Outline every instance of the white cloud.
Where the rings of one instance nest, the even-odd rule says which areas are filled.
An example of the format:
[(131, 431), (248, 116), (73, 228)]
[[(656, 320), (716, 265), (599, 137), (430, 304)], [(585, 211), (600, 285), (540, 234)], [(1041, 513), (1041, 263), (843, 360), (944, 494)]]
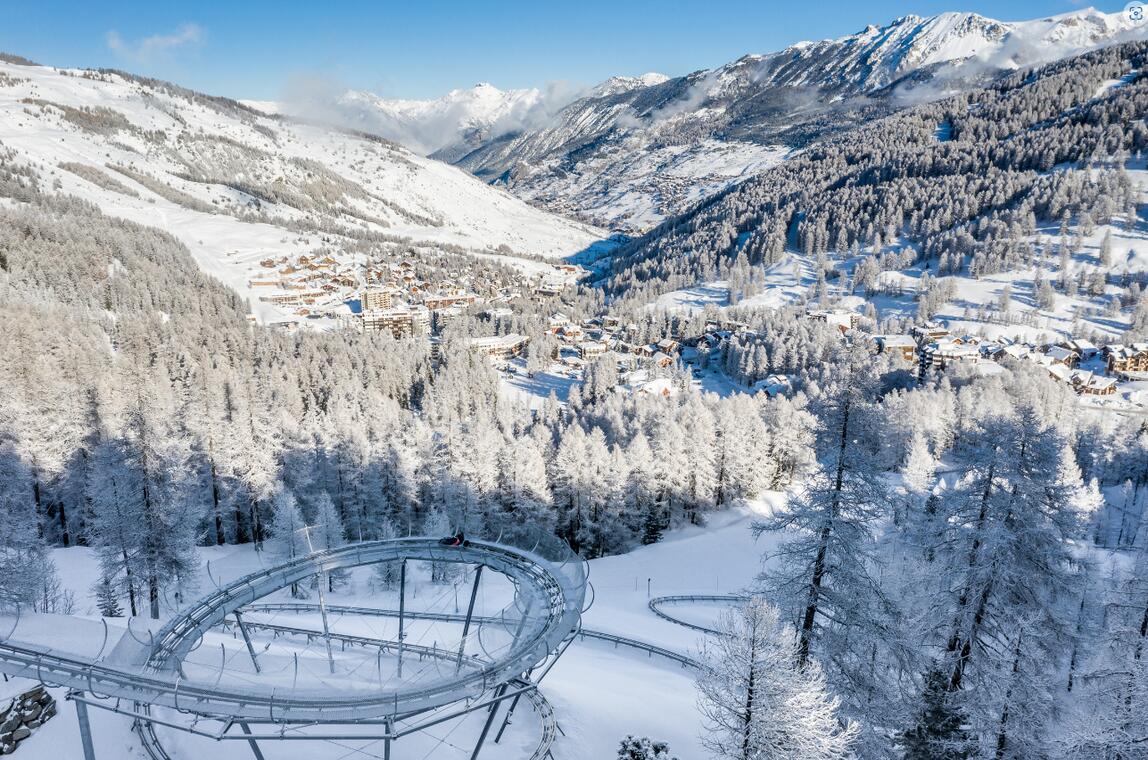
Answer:
[(586, 93), (587, 89), (560, 82), (550, 82), (542, 89), (508, 91), (485, 97), (479, 95), (477, 89), (455, 91), (438, 99), (419, 101), (386, 101), (367, 93), (351, 91), (343, 83), (320, 74), (303, 74), (290, 79), (278, 107), (285, 113), (312, 120), (325, 122), (372, 133), (397, 142), (418, 153), (425, 155), (463, 143), (473, 127), (490, 137), (544, 128), (553, 124), (562, 108)]
[(143, 64), (150, 63), (183, 49), (192, 49), (200, 47), (203, 43), (206, 35), (205, 31), (200, 25), (193, 23), (184, 23), (173, 32), (165, 34), (156, 34), (134, 41), (125, 41), (116, 30), (109, 31), (106, 36), (107, 47), (121, 58)]

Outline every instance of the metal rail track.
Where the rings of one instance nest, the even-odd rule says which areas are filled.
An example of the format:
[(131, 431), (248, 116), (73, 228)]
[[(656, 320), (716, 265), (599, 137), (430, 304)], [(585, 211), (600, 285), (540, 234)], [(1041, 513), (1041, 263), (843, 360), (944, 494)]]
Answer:
[[(677, 662), (684, 667), (699, 668), (700, 664), (697, 660), (681, 653), (634, 639), (596, 630), (580, 628), (576, 638), (602, 640), (620, 646), (639, 650)], [(301, 603), (286, 602), (251, 605), (246, 610), (248, 614), (287, 612), (316, 614), (320, 611), (317, 605)], [(335, 614), (386, 617), (398, 617), (398, 610), (389, 609), (338, 605), (327, 605), (328, 613)], [(466, 617), (459, 614), (404, 611), (405, 618), (442, 622), (459, 622)], [(481, 620), (489, 623), (498, 622), (498, 618), (474, 616), (475, 621)], [(262, 624), (252, 622), (253, 618), (246, 618), (249, 626)]]
[[(535, 686), (526, 677), (520, 677), (508, 683), (516, 690), (522, 690), (541, 722), (540, 740), (527, 760), (543, 760), (549, 755), (558, 733), (557, 720), (552, 706)], [(137, 719), (133, 725), (150, 760), (174, 760), (160, 742), (153, 722)], [(245, 625), (250, 630), (266, 630), (275, 635), (295, 635), (308, 637), (308, 641), (325, 636), (322, 631), (260, 622), (256, 620), (246, 620)], [(342, 643), (374, 648), (397, 649), (400, 642), (331, 632), (330, 638)], [(456, 652), (435, 647), (403, 643), (402, 650), (425, 657), (434, 657), (452, 661), (457, 656)], [(466, 656), (472, 665), (482, 665), (481, 659), (473, 656)], [(150, 713), (150, 706), (137, 704), (137, 709), (144, 713)], [(308, 611), (318, 612), (318, 606), (300, 604)], [(444, 616), (453, 620), (456, 616)]]
[(739, 603), (748, 601), (749, 597), (745, 595), (727, 594), (715, 594), (711, 595), (676, 595), (655, 597), (649, 600), (648, 607), (657, 616), (671, 623), (712, 635), (722, 635), (719, 630), (698, 624), (688, 622), (674, 617), (664, 612), (659, 608), (663, 605), (698, 603)]
[[(308, 555), (291, 563), (253, 573), (201, 599), (159, 631), (145, 670), (137, 673), (29, 643), (0, 642), (0, 672), (66, 686), (80, 691), (207, 716), (270, 720), (282, 722), (341, 721), (417, 712), (476, 697), (531, 670), (577, 628), (585, 592), (584, 568), (576, 561), (561, 567), (533, 553), (496, 544), (473, 542), (468, 547), (444, 547), (431, 539), (402, 539), (360, 544)], [(270, 687), (221, 687), (186, 681), (175, 669), (183, 656), (197, 645), (202, 636), (230, 614), (272, 592), (321, 573), (368, 564), (406, 559), (481, 564), (511, 577), (531, 614), (523, 619), (523, 630), (503, 659), (449, 681), (415, 689), (397, 689), (350, 697), (330, 692), (281, 691)]]

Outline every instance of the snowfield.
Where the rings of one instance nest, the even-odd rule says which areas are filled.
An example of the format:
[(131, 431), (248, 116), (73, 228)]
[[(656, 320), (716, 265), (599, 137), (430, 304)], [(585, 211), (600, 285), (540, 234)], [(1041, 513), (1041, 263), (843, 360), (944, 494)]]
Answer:
[(586, 218), (601, 226), (636, 233), (647, 231), (674, 214), (788, 158), (792, 151), (784, 146), (758, 144), (745, 141), (722, 141), (708, 138), (679, 144), (664, 144), (653, 136), (638, 132), (620, 143), (595, 151), (580, 161), (578, 173), (559, 172), (559, 159), (530, 166), (528, 178), (511, 186), (515, 195), (555, 210)]

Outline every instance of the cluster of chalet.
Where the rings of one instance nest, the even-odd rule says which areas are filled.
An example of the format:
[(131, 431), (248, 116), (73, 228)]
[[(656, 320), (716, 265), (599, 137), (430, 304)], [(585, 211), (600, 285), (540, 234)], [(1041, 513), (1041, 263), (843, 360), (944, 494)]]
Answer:
[(557, 359), (563, 364), (574, 369), (578, 369), (602, 356), (610, 355), (615, 359), (621, 371), (630, 371), (645, 363), (662, 370), (672, 367), (681, 351), (682, 345), (678, 339), (666, 337), (652, 343), (639, 343), (626, 340), (626, 336), (636, 331), (636, 325), (623, 325), (617, 318), (609, 316), (589, 319), (580, 324), (573, 321), (561, 313), (555, 313), (548, 321), (548, 332), (558, 338), (560, 347)]
[[(539, 299), (558, 294), (587, 273), (581, 266), (558, 263), (540, 273), (525, 274), (506, 287), (494, 287), (488, 283), (476, 282), (474, 275), (463, 267), (433, 265), (409, 260), (355, 264), (349, 257), (344, 260), (336, 253), (321, 251), (316, 253), (264, 258), (248, 279), (248, 287), (257, 292), (260, 301), (274, 304), (302, 317), (337, 313), (343, 305), (357, 297), (362, 301), (362, 312), (385, 311), (390, 313), (364, 320), (360, 326), (365, 330), (392, 330), (398, 338), (416, 334), (429, 323), (425, 312), (435, 313), (443, 322), (460, 316), (466, 308), (480, 302), (507, 304), (516, 299), (527, 297)], [(487, 294), (482, 298), (476, 290)], [(371, 294), (369, 306), (366, 294)]]
[(252, 290), (260, 292), (259, 300), (283, 307), (291, 307), (297, 316), (309, 316), (317, 305), (327, 305), (341, 302), (340, 294), (354, 289), (360, 283), (351, 267), (343, 265), (331, 254), (302, 254), (293, 258), (285, 256), (263, 259), (260, 263), (261, 270), (249, 278), (248, 285)]
[(366, 289), (360, 299), (364, 312), (369, 309), (366, 298), (370, 296), (373, 304), (379, 304), (379, 308), (393, 308), (394, 304), (402, 302), (414, 306), (422, 306), (431, 311), (440, 311), (454, 308), (463, 309), (482, 300), (476, 293), (472, 292), (472, 278), (467, 272), (456, 269), (444, 269), (434, 272), (434, 282), (418, 276), (414, 262), (403, 260), (397, 263), (387, 265), (377, 264), (368, 266), (366, 272)]
[(960, 364), (975, 364), (983, 362), (1025, 361), (1043, 367), (1052, 377), (1071, 386), (1078, 394), (1094, 396), (1110, 396), (1116, 393), (1118, 380), (1148, 379), (1148, 344), (1110, 345), (1100, 348), (1085, 339), (1073, 339), (1041, 345), (1003, 340), (990, 341), (975, 335), (953, 335), (943, 326), (933, 322), (913, 327), (910, 334), (892, 335), (877, 335), (872, 338), (880, 352), (896, 354), (907, 366), (918, 367), (921, 373), (931, 370), (942, 370)]
[(464, 272), (452, 271), (438, 271), (438, 279), (432, 283), (417, 276), (415, 265), (407, 259), (395, 264), (369, 266), (366, 273), (367, 287), (359, 294), (361, 329), (366, 332), (389, 331), (396, 339), (429, 334), (433, 315), (440, 325), (461, 317), (466, 308), (483, 300), (470, 289), (470, 276)]
[(533, 293), (540, 298), (559, 296), (568, 286), (570, 286), (589, 273), (579, 265), (562, 263), (553, 265), (551, 270), (543, 274), (533, 288)]
[(836, 327), (843, 333), (857, 328), (861, 317), (858, 313), (845, 310), (838, 310), (814, 309), (806, 311), (806, 317), (812, 320), (825, 323)]
[(1108, 372), (1119, 377), (1130, 379), (1140, 379), (1135, 376), (1139, 375), (1148, 376), (1148, 343), (1138, 342), (1127, 346), (1119, 344), (1108, 345), (1104, 349), (1104, 355)]

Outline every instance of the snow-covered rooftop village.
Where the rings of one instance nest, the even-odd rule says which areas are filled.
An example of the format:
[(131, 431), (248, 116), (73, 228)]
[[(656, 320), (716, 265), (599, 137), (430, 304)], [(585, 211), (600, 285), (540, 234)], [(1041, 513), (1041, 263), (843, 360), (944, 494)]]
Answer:
[(45, 0), (0, 10), (0, 756), (41, 760), (1148, 760), (1148, 6), (1017, 0), (957, 9), (899, 0), (860, 4), (685, 3), (307, 4)]

